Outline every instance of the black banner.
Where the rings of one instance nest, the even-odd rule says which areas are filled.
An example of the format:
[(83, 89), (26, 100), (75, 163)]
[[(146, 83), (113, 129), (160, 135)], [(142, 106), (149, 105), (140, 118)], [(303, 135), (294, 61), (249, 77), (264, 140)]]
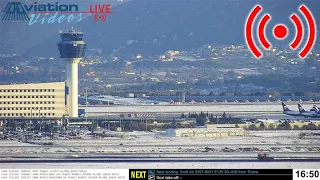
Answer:
[(292, 180), (293, 174), (292, 169), (130, 169), (129, 174), (130, 180), (134, 180), (138, 179), (145, 180), (189, 180), (199, 178), (204, 179), (208, 179), (212, 180), (214, 177), (214, 180), (220, 179), (233, 178), (251, 180), (263, 177), (272, 178), (281, 178), (281, 180)]

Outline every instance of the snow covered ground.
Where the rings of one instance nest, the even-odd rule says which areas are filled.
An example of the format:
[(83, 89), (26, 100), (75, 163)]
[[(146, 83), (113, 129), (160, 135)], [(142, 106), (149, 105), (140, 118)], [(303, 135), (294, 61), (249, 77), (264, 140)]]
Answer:
[(15, 153), (30, 153), (34, 154), (41, 153), (100, 153), (104, 154), (107, 153), (185, 153), (218, 152), (222, 153), (227, 152), (266, 152), (286, 152), (290, 153), (307, 152), (320, 152), (320, 137), (309, 139), (305, 138), (300, 140), (300, 133), (305, 132), (320, 132), (320, 131), (249, 131), (248, 136), (242, 137), (210, 138), (184, 137), (166, 137), (155, 133), (143, 132), (122, 133), (124, 134), (123, 138), (118, 138), (112, 137), (101, 139), (58, 140), (44, 140), (47, 142), (53, 142), (53, 146), (35, 146), (31, 144), (14, 142), (12, 141), (0, 141), (0, 154)]
[[(244, 137), (210, 138), (170, 137), (165, 137), (158, 134), (146, 132), (134, 132), (128, 133), (122, 138), (88, 139), (51, 141), (55, 144), (51, 146), (36, 146), (31, 144), (12, 141), (0, 141), (0, 159), (6, 159), (32, 157), (48, 159), (63, 158), (76, 155), (78, 157), (90, 157), (94, 159), (96, 157), (121, 156), (123, 159), (126, 155), (132, 158), (150, 157), (155, 158), (173, 157), (178, 158), (199, 158), (199, 160), (205, 158), (229, 158), (233, 159), (238, 158), (256, 158), (258, 152), (267, 152), (274, 157), (320, 157), (320, 144), (319, 137), (315, 139), (300, 139), (299, 134), (304, 131), (249, 131), (248, 136)], [(40, 169), (45, 168), (50, 169), (54, 168), (59, 169), (64, 168), (68, 169), (72, 168), (76, 169), (89, 168), (95, 169), (100, 168), (143, 168), (147, 169), (152, 168), (204, 168), (211, 169), (216, 168), (235, 169), (252, 168), (250, 169), (264, 168), (268, 169), (273, 168), (319, 168), (320, 162), (200, 162), (184, 163), (163, 162), (159, 163), (143, 162), (135, 163), (131, 162), (123, 163), (111, 163), (39, 163), (29, 164), (18, 163), (0, 164), (0, 169)], [(320, 133), (320, 131), (311, 131)]]
[[(16, 141), (8, 141), (0, 140), (0, 148), (3, 147), (9, 147), (9, 148), (13, 146), (19, 146), (23, 147), (27, 145), (24, 143), (23, 143)], [(39, 146), (37, 145), (31, 145), (34, 146)]]

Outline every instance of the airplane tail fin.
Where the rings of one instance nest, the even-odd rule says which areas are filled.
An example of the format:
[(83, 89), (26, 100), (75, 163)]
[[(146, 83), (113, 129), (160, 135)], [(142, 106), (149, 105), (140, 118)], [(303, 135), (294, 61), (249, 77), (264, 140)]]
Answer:
[(283, 101), (282, 103), (283, 111), (290, 111), (290, 110)]
[(300, 105), (302, 104), (298, 104), (298, 108), (300, 113), (305, 112), (306, 112), (302, 106)]
[(315, 112), (318, 114), (320, 114), (320, 111), (318, 107), (316, 106), (318, 105), (314, 105)]

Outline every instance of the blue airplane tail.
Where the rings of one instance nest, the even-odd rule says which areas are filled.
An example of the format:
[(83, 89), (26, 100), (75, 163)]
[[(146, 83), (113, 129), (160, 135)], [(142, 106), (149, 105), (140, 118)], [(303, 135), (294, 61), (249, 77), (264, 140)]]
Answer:
[(302, 104), (298, 104), (298, 108), (300, 113), (302, 112), (306, 112), (302, 106), (300, 105)]
[(320, 110), (319, 109), (315, 104), (314, 107), (316, 114), (320, 114)]
[(283, 101), (282, 103), (283, 111), (291, 111), (286, 105)]

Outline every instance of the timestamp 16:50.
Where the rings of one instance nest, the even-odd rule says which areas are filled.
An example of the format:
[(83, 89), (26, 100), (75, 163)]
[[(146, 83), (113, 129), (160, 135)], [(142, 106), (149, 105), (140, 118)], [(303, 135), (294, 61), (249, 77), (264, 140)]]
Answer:
[(294, 173), (296, 173), (298, 178), (301, 177), (301, 178), (308, 177), (312, 178), (313, 177), (318, 178), (319, 176), (319, 170), (307, 170), (309, 171), (302, 170), (298, 170)]

